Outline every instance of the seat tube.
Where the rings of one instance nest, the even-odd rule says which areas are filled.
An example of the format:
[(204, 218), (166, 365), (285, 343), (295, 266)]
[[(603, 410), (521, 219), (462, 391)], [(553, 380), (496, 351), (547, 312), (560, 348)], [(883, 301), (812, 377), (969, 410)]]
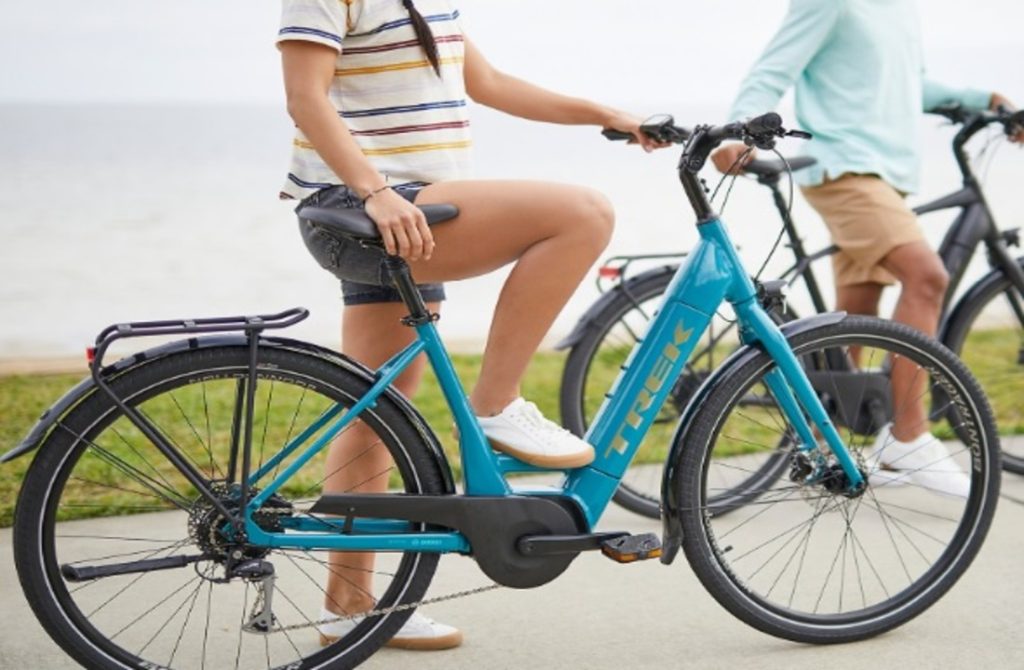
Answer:
[(464, 481), (466, 495), (482, 495), (493, 496), (508, 495), (510, 489), (499, 467), (495, 453), (491, 448), (476, 418), (449, 356), (432, 321), (416, 326), (419, 339), (424, 343), (426, 354), (454, 418), (458, 429)]
[(510, 489), (498, 465), (497, 458), (486, 439), (472, 409), (446, 349), (435, 326), (437, 315), (430, 313), (411, 275), (408, 265), (399, 257), (389, 256), (385, 262), (394, 284), (410, 313), (403, 321), (406, 326), (414, 327), (454, 418), (459, 434), (465, 494), (496, 496), (509, 494)]

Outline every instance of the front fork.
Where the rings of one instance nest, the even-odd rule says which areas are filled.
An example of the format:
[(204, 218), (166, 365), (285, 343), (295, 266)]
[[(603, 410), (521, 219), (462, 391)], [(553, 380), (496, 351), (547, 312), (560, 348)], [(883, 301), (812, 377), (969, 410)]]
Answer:
[(765, 383), (796, 433), (800, 443), (799, 451), (807, 454), (818, 452), (812, 472), (807, 479), (808, 483), (819, 481), (828, 476), (826, 460), (818, 449), (818, 440), (813, 432), (815, 428), (834, 456), (846, 477), (845, 493), (852, 495), (862, 491), (866, 482), (863, 475), (813, 388), (811, 383), (784, 336), (765, 310), (753, 299), (734, 306), (742, 324), (741, 336), (746, 344), (752, 341), (760, 343), (778, 366), (765, 376)]

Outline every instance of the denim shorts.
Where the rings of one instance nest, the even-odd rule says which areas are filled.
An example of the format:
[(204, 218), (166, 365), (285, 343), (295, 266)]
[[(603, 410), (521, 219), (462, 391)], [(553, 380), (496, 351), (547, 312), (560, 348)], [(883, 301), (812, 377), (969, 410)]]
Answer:
[[(400, 295), (391, 283), (390, 276), (384, 265), (386, 254), (382, 249), (363, 246), (356, 241), (332, 235), (300, 219), (299, 226), (304, 243), (311, 254), (320, 265), (340, 279), (344, 305), (353, 305), (402, 302)], [(296, 211), (305, 206), (314, 206), (330, 208), (363, 209), (363, 201), (346, 186), (337, 185), (322, 189), (302, 200)], [(445, 299), (443, 283), (417, 285), (425, 302), (439, 302)], [(415, 202), (417, 196), (426, 184), (408, 184), (394, 187), (394, 191), (411, 202)]]

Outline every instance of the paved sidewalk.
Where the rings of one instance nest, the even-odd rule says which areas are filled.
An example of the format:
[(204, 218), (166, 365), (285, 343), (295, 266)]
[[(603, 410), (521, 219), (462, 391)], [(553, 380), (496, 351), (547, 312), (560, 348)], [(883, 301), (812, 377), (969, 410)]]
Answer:
[[(682, 558), (669, 568), (654, 561), (621, 567), (598, 555), (582, 555), (561, 579), (532, 592), (503, 589), (429, 608), (428, 615), (461, 627), (467, 636), (464, 646), (454, 651), (423, 653), (383, 650), (366, 664), (367, 668), (414, 668), (421, 670), (461, 668), (722, 668), (753, 667), (820, 670), (868, 665), (874, 668), (1021, 668), (1024, 649), (1020, 615), (1024, 594), (1024, 477), (1005, 475), (1003, 493), (1020, 501), (1002, 500), (984, 549), (964, 578), (933, 608), (904, 627), (872, 640), (838, 647), (803, 646), (768, 637), (737, 621), (707, 595)], [(5, 610), (0, 633), (0, 668), (23, 670), (77, 668), (46, 636), (27, 607), (19, 588), (11, 558), (11, 531), (0, 531), (0, 602)], [(444, 559), (430, 594), (439, 595), (488, 583), (470, 559), (450, 557)], [(612, 507), (603, 527), (639, 532), (660, 530), (657, 524)]]

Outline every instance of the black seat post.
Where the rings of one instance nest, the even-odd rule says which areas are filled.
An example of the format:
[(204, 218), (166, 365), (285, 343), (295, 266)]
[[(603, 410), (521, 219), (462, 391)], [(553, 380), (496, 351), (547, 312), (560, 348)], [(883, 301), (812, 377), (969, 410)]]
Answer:
[(385, 261), (385, 265), (402, 300), (409, 310), (409, 316), (402, 320), (404, 324), (410, 326), (415, 326), (430, 322), (436, 319), (436, 315), (430, 313), (413, 279), (408, 264), (401, 258), (397, 256), (388, 256)]

